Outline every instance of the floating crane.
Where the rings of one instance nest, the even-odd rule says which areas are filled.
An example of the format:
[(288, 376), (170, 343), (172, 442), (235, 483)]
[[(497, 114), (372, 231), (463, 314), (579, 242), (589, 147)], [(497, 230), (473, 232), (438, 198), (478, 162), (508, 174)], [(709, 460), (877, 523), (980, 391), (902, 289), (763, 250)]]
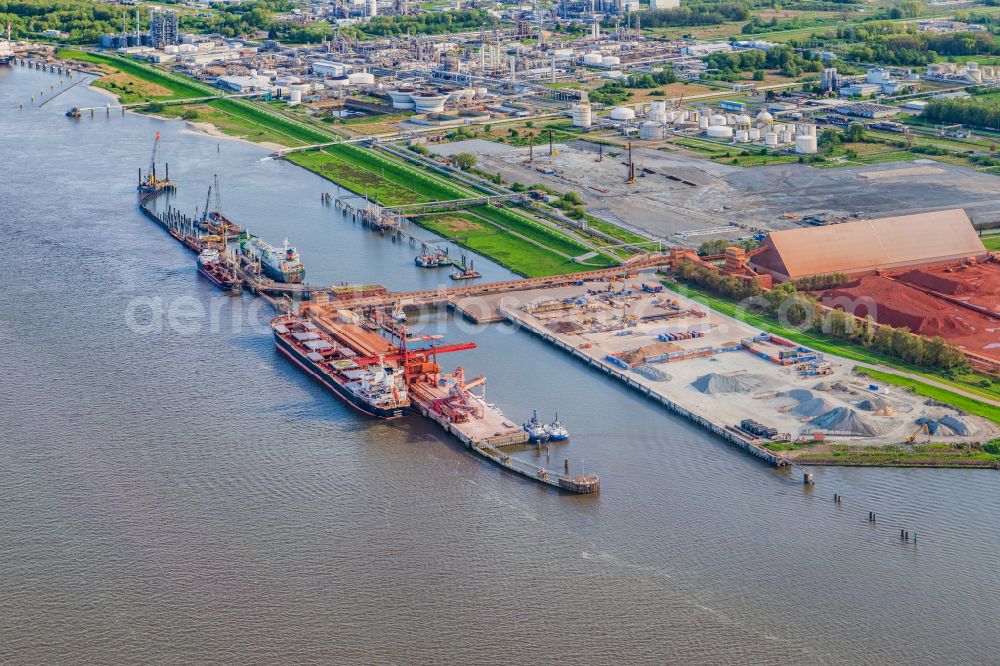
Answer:
[(158, 154), (160, 139), (160, 132), (156, 132), (151, 157), (151, 161), (147, 173), (143, 176), (141, 168), (139, 170), (139, 182), (137, 188), (140, 192), (154, 192), (166, 189), (176, 189), (174, 185), (169, 181), (169, 165), (165, 162), (165, 171), (163, 179), (158, 179), (156, 173), (156, 163)]

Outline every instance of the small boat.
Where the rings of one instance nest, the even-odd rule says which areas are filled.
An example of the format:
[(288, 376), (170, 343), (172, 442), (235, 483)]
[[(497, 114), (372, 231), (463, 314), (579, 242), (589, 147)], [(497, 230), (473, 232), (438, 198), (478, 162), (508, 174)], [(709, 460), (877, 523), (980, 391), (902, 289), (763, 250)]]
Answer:
[(234, 294), (242, 292), (242, 283), (234, 270), (226, 264), (216, 248), (206, 248), (199, 253), (197, 260), (198, 272), (211, 282), (220, 288)]
[(402, 307), (397, 305), (392, 311), (392, 318), (396, 321), (400, 323), (406, 323), (407, 319), (405, 312)]
[(415, 259), (415, 265), (426, 268), (437, 268), (451, 265), (452, 261), (449, 257), (446, 249), (443, 251), (439, 249), (431, 250), (426, 244), (422, 244), (421, 253)]
[(564, 441), (569, 439), (569, 433), (559, 420), (557, 413), (555, 417), (555, 420), (544, 427), (550, 441)]
[(529, 434), (529, 441), (533, 443), (539, 443), (547, 441), (549, 437), (548, 433), (545, 427), (539, 420), (537, 414), (537, 410), (534, 410), (532, 418), (529, 422), (523, 425), (523, 429)]

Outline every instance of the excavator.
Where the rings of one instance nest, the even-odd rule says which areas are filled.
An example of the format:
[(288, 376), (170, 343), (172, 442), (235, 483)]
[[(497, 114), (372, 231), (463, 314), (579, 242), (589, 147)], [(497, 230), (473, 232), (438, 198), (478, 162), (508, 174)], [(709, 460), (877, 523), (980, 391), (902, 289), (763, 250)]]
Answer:
[(929, 439), (931, 434), (929, 424), (925, 423), (918, 424), (918, 426), (909, 437), (905, 440), (907, 444), (913, 444), (917, 437), (922, 431), (926, 431)]

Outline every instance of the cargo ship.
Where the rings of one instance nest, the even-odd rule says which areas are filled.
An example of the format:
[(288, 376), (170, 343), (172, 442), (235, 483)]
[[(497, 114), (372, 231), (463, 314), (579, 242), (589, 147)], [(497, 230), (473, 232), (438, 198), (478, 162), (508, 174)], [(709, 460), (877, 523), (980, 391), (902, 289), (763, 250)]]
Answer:
[(299, 255), (294, 247), (290, 246), (287, 238), (283, 243), (283, 249), (280, 250), (271, 246), (258, 237), (248, 235), (239, 242), (240, 252), (252, 262), (259, 264), (263, 273), (268, 277), (281, 283), (302, 283), (304, 276), (305, 270), (299, 259)]
[(213, 248), (206, 248), (200, 252), (197, 259), (198, 271), (201, 275), (220, 288), (231, 293), (237, 294), (242, 292), (242, 283), (234, 270), (225, 262), (217, 249)]
[[(389, 419), (404, 416), (410, 404), (404, 366), (395, 361), (385, 359), (386, 354), (391, 351), (388, 341), (353, 324), (341, 323), (321, 327), (307, 319), (295, 316), (281, 316), (271, 322), (277, 349), (301, 368), (357, 410), (375, 417)], [(374, 350), (383, 352), (374, 358), (361, 356)]]

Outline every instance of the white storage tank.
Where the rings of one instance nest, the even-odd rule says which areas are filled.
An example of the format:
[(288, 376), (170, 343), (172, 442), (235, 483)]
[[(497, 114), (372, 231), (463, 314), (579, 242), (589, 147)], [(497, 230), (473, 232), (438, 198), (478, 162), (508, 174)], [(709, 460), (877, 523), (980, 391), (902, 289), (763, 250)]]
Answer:
[(781, 143), (792, 143), (794, 138), (794, 133), (790, 130), (786, 130), (781, 136)]
[(621, 61), (620, 57), (616, 56), (604, 56), (601, 60), (601, 65), (605, 67), (616, 67), (620, 65)]
[(767, 132), (764, 137), (764, 141), (766, 146), (771, 147), (776, 147), (778, 144), (778, 136), (776, 132)]
[(635, 119), (635, 113), (633, 109), (626, 107), (617, 107), (610, 112), (610, 119), (616, 121), (630, 121)]
[(724, 115), (720, 114), (716, 114), (709, 118), (709, 126), (722, 126), (726, 125), (726, 119)]
[(664, 123), (670, 121), (669, 114), (664, 110), (655, 108), (649, 112), (647, 116), (648, 120), (657, 123)]
[(736, 132), (735, 137), (736, 142), (741, 143), (745, 143), (749, 142), (749, 130), (740, 130)]
[(813, 135), (798, 135), (795, 140), (795, 144), (796, 152), (800, 154), (813, 154), (817, 153), (817, 137)]
[(666, 111), (666, 100), (654, 100), (651, 104), (651, 111)]
[(290, 91), (288, 102), (290, 104), (296, 104), (301, 103), (302, 99), (302, 91), (294, 89)]
[(594, 53), (588, 53), (584, 55), (583, 60), (584, 65), (589, 65), (594, 66), (602, 64), (602, 57), (600, 53), (592, 52)]
[(698, 120), (698, 127), (701, 129), (705, 129), (709, 128), (710, 124), (710, 120), (707, 116), (701, 115)]
[(749, 131), (749, 139), (752, 141), (759, 141), (761, 138), (761, 132), (759, 128), (751, 128)]
[(444, 111), (445, 105), (448, 95), (411, 95), (414, 104), (414, 108), (417, 113), (439, 113)]
[(756, 117), (756, 120), (762, 123), (769, 123), (773, 122), (773, 115), (765, 109), (759, 112)]
[(349, 83), (353, 85), (369, 85), (374, 84), (375, 78), (373, 74), (368, 72), (355, 72), (348, 75)]
[(665, 136), (665, 129), (662, 124), (650, 121), (642, 123), (639, 129), (639, 138), (642, 140), (662, 140)]
[(731, 127), (724, 125), (712, 125), (707, 130), (707, 136), (719, 139), (731, 139), (734, 133)]
[(572, 122), (573, 126), (578, 127), (589, 128), (592, 124), (592, 111), (590, 103), (580, 103), (572, 105)]
[(179, 49), (178, 45), (166, 45), (163, 49), (165, 53), (170, 54), (175, 54), (179, 53)]
[(386, 91), (392, 101), (392, 108), (400, 110), (411, 110), (415, 108), (415, 104), (410, 91)]

